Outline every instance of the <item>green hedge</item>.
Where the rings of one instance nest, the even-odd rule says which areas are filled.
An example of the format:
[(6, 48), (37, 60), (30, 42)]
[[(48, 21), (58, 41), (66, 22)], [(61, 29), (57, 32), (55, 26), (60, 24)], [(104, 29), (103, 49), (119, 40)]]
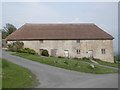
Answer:
[(85, 57), (81, 58), (84, 60), (91, 60), (89, 58)]
[(21, 49), (16, 52), (22, 53), (26, 53), (35, 55), (36, 53), (33, 49), (26, 48), (22, 49)]

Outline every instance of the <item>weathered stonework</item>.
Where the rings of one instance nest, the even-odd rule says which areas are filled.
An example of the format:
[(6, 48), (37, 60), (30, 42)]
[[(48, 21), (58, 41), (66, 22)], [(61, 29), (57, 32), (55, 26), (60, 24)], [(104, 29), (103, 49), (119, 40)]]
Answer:
[[(25, 41), (26, 40), (22, 41), (24, 44), (24, 48), (29, 48), (34, 49), (39, 55), (40, 53), (40, 49), (46, 49), (48, 50), (50, 55), (51, 55), (51, 51), (52, 49), (56, 49), (56, 56), (60, 56), (64, 57), (65, 55), (65, 51), (63, 50), (68, 50), (69, 54), (69, 58), (76, 58), (74, 57), (80, 58), (85, 57), (89, 57), (88, 52), (90, 50), (94, 51), (93, 52), (93, 57), (96, 58), (100, 59), (104, 61), (110, 62), (114, 62), (113, 46), (113, 44), (112, 40), (80, 40), (80, 43), (77, 43), (76, 40), (43, 40), (43, 42), (42, 42), (39, 40), (31, 40)], [(105, 49), (105, 54), (102, 54), (101, 49)], [(77, 54), (77, 50), (80, 50), (80, 54)], [(13, 41), (8, 41), (8, 43), (11, 43), (15, 41)]]

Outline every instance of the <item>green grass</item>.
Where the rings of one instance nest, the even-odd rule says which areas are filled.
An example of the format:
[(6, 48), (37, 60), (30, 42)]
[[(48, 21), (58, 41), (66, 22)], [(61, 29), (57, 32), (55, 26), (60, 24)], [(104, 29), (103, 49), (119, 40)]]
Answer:
[(63, 58), (49, 57), (44, 57), (37, 55), (33, 55), (22, 53), (15, 53), (11, 55), (14, 55), (28, 59), (34, 61), (40, 62), (41, 63), (50, 65), (58, 67), (67, 69), (81, 72), (89, 73), (98, 74), (112, 73), (116, 73), (119, 71), (111, 69), (103, 67), (97, 66), (96, 65), (94, 69), (92, 68), (91, 67), (89, 64), (84, 63), (80, 62), (77, 60), (67, 59)]
[(7, 61), (8, 60), (2, 59), (2, 88), (32, 88), (36, 86), (38, 82), (37, 83), (36, 76), (35, 75), (31, 73), (28, 69), (22, 67)]
[(113, 63), (102, 61), (98, 59), (95, 59), (95, 61), (102, 65), (104, 65), (114, 67), (118, 68), (118, 63)]
[(92, 61), (88, 60), (79, 59), (75, 58), (77, 59), (74, 58), (74, 60), (83, 61), (83, 62), (94, 63)]

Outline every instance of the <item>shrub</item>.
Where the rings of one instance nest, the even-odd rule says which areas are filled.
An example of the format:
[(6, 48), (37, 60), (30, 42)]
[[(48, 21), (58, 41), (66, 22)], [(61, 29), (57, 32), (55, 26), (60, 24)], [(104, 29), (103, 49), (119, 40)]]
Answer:
[(24, 44), (25, 43), (17, 41), (15, 42), (14, 42), (10, 44), (8, 44), (8, 49), (11, 50), (16, 51), (23, 48)]
[(49, 56), (49, 54), (47, 50), (43, 50), (41, 55), (45, 56)]
[(88, 58), (84, 57), (81, 59), (86, 60), (91, 60)]
[(114, 63), (120, 63), (120, 57), (118, 56), (114, 56)]
[(59, 58), (63, 58), (65, 57), (59, 56), (57, 57)]
[(35, 55), (36, 54), (35, 50), (27, 48), (23, 48), (25, 49), (21, 49), (16, 52), (22, 53), (26, 53)]
[(93, 60), (98, 61), (102, 61), (102, 60), (95, 58), (93, 58)]
[(80, 58), (74, 57), (76, 58), (72, 58), (78, 60)]

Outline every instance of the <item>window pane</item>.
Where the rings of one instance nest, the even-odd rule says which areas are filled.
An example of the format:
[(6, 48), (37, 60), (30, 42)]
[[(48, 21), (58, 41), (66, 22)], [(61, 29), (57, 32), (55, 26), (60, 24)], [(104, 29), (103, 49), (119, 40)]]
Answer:
[(101, 49), (101, 53), (104, 54), (105, 54), (105, 49)]
[(79, 49), (79, 53), (80, 55), (80, 51)]
[(77, 43), (80, 43), (80, 40), (77, 40)]

